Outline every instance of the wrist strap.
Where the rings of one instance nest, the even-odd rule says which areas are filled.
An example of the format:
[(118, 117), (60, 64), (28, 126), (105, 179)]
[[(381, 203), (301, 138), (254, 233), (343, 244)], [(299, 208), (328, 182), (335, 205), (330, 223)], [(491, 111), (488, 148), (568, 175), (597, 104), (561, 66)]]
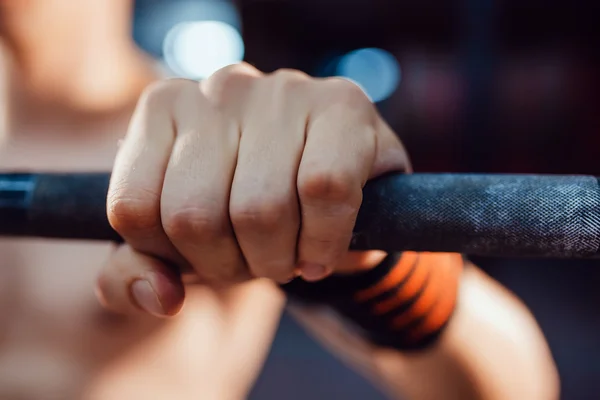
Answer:
[(369, 340), (379, 345), (405, 350), (423, 348), (435, 342), (451, 317), (455, 307), (459, 281), (464, 262), (460, 254), (449, 253), (427, 253), (407, 252), (396, 254), (390, 254), (377, 266), (369, 270), (347, 275), (334, 275), (318, 282), (310, 283), (298, 278), (282, 287), (291, 298), (310, 304), (328, 305), (354, 324)]

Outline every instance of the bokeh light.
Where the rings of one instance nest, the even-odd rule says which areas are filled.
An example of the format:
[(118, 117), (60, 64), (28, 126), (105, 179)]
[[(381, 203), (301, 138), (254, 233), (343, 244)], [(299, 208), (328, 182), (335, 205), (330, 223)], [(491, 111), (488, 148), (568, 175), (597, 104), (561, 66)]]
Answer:
[(384, 100), (393, 94), (400, 82), (401, 78), (401, 72), (399, 63), (393, 55), (384, 50), (376, 48), (366, 48), (353, 51), (340, 58), (336, 68), (336, 75), (346, 78), (354, 82), (361, 87), (374, 103)]
[(144, 50), (161, 59), (166, 34), (176, 25), (185, 22), (208, 21), (220, 21), (232, 26), (239, 31), (241, 30), (241, 19), (236, 6), (229, 1), (221, 0), (217, 1), (211, 0), (171, 0), (154, 2), (152, 6), (142, 7), (140, 3), (136, 2), (138, 8), (134, 30), (134, 37)]
[(219, 21), (196, 21), (176, 24), (167, 34), (163, 44), (163, 56), (169, 68), (179, 75), (187, 78), (196, 79), (206, 78), (222, 67), (242, 61), (244, 54), (244, 45), (242, 37), (237, 29), (225, 22)]

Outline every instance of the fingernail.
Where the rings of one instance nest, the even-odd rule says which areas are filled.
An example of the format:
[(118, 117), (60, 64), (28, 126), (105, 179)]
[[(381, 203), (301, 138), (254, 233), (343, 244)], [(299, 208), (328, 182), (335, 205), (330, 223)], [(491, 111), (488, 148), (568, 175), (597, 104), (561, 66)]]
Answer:
[(138, 306), (150, 314), (157, 316), (165, 316), (165, 311), (159, 300), (158, 296), (148, 281), (139, 279), (135, 281), (131, 286), (130, 290), (133, 297)]
[(324, 266), (316, 263), (302, 262), (300, 266), (300, 271), (303, 279), (310, 282), (313, 281), (317, 281), (322, 279), (326, 277), (329, 273), (328, 269)]

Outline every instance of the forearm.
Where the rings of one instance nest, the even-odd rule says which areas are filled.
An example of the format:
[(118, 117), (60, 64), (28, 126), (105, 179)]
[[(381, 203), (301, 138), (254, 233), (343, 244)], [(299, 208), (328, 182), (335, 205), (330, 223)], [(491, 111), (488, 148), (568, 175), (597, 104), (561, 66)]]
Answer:
[(474, 267), (469, 267), (463, 272), (456, 309), (449, 323), (436, 343), (424, 350), (404, 352), (373, 346), (357, 335), (333, 314), (293, 305), (293, 313), (306, 328), (343, 359), (378, 385), (394, 398), (404, 396), (413, 399), (495, 399), (499, 400), (521, 398), (547, 400), (558, 399), (558, 376), (551, 356), (542, 333), (530, 313), (522, 303), (496, 282)]

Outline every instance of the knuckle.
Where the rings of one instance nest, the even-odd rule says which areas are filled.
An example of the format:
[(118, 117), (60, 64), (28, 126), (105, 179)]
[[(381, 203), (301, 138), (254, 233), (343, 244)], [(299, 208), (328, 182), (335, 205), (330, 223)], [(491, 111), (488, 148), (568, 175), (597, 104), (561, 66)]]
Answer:
[(115, 296), (116, 298), (115, 289), (112, 281), (105, 271), (96, 278), (96, 288), (95, 293), (98, 300), (104, 308), (112, 307), (115, 303)]
[(241, 76), (256, 75), (261, 73), (255, 67), (250, 64), (246, 62), (238, 62), (240, 63), (231, 64), (224, 67), (216, 71), (209, 79), (221, 76), (232, 76), (237, 77)]
[(202, 111), (206, 102), (200, 89), (199, 82), (181, 78), (170, 78), (150, 84), (143, 92), (139, 99), (135, 112), (136, 115), (140, 115), (144, 119), (148, 119), (157, 114), (173, 114), (174, 118), (178, 116), (178, 111), (189, 109), (191, 104), (195, 105), (195, 109)]
[(152, 83), (145, 88), (140, 97), (139, 104), (146, 108), (153, 109), (160, 106), (164, 106), (165, 102), (173, 99), (179, 96), (183, 92), (189, 91), (192, 87), (198, 90), (198, 84), (195, 82), (190, 80), (178, 78), (172, 78), (170, 79), (164, 79)]
[(329, 97), (336, 103), (340, 103), (351, 106), (358, 106), (363, 107), (366, 105), (372, 106), (372, 103), (367, 95), (359, 85), (345, 78), (334, 77), (332, 78), (328, 78), (329, 89)]
[(159, 206), (159, 196), (151, 191), (141, 189), (133, 190), (122, 190), (117, 189), (108, 195), (107, 208), (107, 213), (110, 224), (117, 232), (124, 236), (134, 235), (147, 231), (152, 231), (160, 227)]
[(290, 206), (286, 201), (278, 200), (252, 199), (254, 200), (248, 200), (238, 205), (232, 204), (230, 212), (231, 216), (231, 222), (236, 230), (240, 230), (257, 229), (261, 231), (275, 231), (281, 224), (282, 220), (290, 216)]
[(172, 85), (169, 80), (163, 79), (164, 80), (159, 80), (151, 83), (144, 89), (139, 99), (144, 102), (148, 102), (162, 96), (166, 93), (172, 91)]
[(351, 174), (340, 172), (335, 172), (324, 170), (317, 170), (302, 174), (299, 178), (298, 185), (298, 193), (302, 201), (322, 201), (332, 203), (342, 203), (349, 202), (355, 194), (357, 186), (355, 180)]
[(294, 76), (295, 72), (283, 72), (282, 75), (287, 75), (280, 78), (275, 78), (273, 88), (272, 98), (276, 106), (288, 104), (295, 99), (302, 98), (307, 89), (307, 85), (309, 81), (302, 77)]
[(303, 72), (296, 70), (284, 68), (277, 70), (271, 74), (273, 79), (277, 84), (278, 88), (286, 90), (295, 89), (304, 85), (312, 79), (308, 75)]
[(223, 218), (221, 214), (210, 209), (195, 207), (189, 207), (187, 208), (182, 208), (172, 212), (167, 212), (163, 217), (163, 227), (165, 232), (171, 240), (178, 241), (200, 241), (209, 242), (224, 235), (226, 230)]
[(107, 272), (103, 271), (97, 276), (96, 281), (96, 288), (99, 295), (101, 295), (104, 299), (106, 296), (106, 292), (108, 292), (110, 285), (109, 279), (107, 278), (106, 273)]
[(207, 103), (205, 98), (201, 91), (198, 83), (194, 81), (182, 80), (182, 84), (177, 84), (177, 88), (174, 88), (172, 104), (176, 110), (188, 110), (192, 104), (198, 112), (205, 112)]
[(260, 74), (258, 70), (252, 66), (246, 63), (240, 63), (224, 67), (217, 71), (207, 79), (206, 86), (209, 98), (216, 106), (226, 106), (232, 98), (239, 96), (239, 91), (247, 89)]

